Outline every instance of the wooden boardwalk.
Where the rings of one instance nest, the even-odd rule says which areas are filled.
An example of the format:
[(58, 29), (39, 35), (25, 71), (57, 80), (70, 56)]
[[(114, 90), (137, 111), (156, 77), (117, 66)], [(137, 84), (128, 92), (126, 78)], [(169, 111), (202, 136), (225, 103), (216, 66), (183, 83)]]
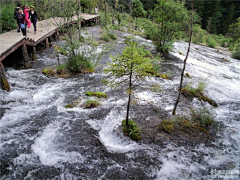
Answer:
[[(34, 32), (33, 24), (31, 24), (30, 32), (29, 33), (28, 32), (26, 37), (21, 34), (23, 33), (17, 33), (17, 30), (13, 30), (9, 32), (1, 34), (0, 35), (0, 62), (4, 60), (7, 56), (14, 52), (14, 51), (20, 47), (31, 46), (33, 47), (33, 51), (36, 51), (35, 47), (40, 43), (44, 41), (48, 42), (48, 37), (50, 37), (54, 34), (58, 34), (58, 25), (66, 26), (69, 23), (73, 23), (77, 20), (77, 16), (73, 16), (71, 19), (71, 22), (64, 22), (64, 18), (52, 18), (47, 20), (39, 21), (37, 24), (37, 32), (35, 35)], [(82, 13), (80, 15), (83, 23), (90, 22), (90, 23), (95, 20), (98, 22), (99, 18), (100, 20), (100, 15), (93, 15)]]

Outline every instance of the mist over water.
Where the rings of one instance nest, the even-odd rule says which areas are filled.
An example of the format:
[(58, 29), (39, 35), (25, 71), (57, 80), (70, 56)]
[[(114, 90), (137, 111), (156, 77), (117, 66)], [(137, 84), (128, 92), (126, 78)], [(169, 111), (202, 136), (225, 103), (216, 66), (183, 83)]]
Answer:
[[(205, 93), (218, 103), (218, 107), (213, 109), (217, 121), (223, 124), (222, 129), (218, 132), (216, 140), (208, 144), (200, 144), (193, 146), (187, 145), (179, 145), (170, 141), (159, 144), (146, 144), (142, 142), (137, 143), (132, 141), (127, 137), (123, 135), (119, 127), (126, 114), (127, 95), (123, 86), (116, 90), (112, 90), (106, 87), (99, 81), (106, 76), (101, 69), (92, 74), (80, 74), (67, 79), (43, 76), (41, 70), (46, 66), (52, 66), (57, 64), (57, 60), (48, 58), (51, 50), (46, 50), (38, 54), (38, 61), (34, 65), (32, 69), (22, 70), (7, 69), (6, 74), (12, 89), (8, 94), (0, 89), (0, 101), (1, 105), (0, 124), (1, 179), (106, 179), (215, 179), (218, 174), (211, 174), (211, 170), (239, 170), (240, 154), (240, 61), (231, 58), (231, 54), (227, 52), (197, 45), (192, 45), (186, 69), (193, 79), (185, 79), (184, 83), (191, 83), (196, 86), (199, 81), (207, 82)], [(150, 78), (145, 82), (141, 82), (141, 88), (137, 89), (134, 95), (134, 101), (144, 107), (153, 106), (171, 113), (176, 98), (180, 72), (187, 48), (187, 42), (176, 42), (174, 50), (168, 58), (162, 57), (162, 71), (173, 73), (171, 81), (158, 78)], [(108, 98), (101, 101), (101, 106), (91, 109), (84, 109), (78, 106), (68, 110), (64, 106), (79, 98), (85, 98), (85, 91), (102, 91), (108, 93)], [(193, 99), (188, 105), (183, 99), (179, 104), (178, 113), (192, 107), (210, 106), (206, 103), (201, 104), (197, 99)], [(120, 53), (124, 46), (123, 39), (119, 38), (115, 48), (109, 53), (113, 54)], [(150, 91), (150, 84), (160, 84), (163, 91), (159, 93)], [(151, 41), (136, 37), (140, 43), (153, 47)], [(103, 56), (102, 63), (103, 68), (110, 60), (109, 56)], [(132, 110), (130, 116), (137, 119), (139, 115)], [(141, 121), (148, 121), (147, 117)]]

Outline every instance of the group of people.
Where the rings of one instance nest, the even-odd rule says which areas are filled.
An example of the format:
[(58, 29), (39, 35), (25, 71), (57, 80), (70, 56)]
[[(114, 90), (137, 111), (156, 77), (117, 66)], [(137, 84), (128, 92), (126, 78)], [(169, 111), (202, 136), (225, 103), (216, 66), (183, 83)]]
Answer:
[(20, 32), (21, 29), (23, 36), (26, 36), (28, 31), (29, 32), (30, 32), (31, 22), (33, 23), (34, 29), (34, 34), (36, 34), (37, 28), (37, 23), (38, 19), (37, 18), (37, 14), (35, 10), (34, 11), (34, 6), (30, 6), (30, 9), (27, 5), (23, 6), (19, 3), (17, 3), (17, 7), (15, 9), (14, 13), (14, 17), (17, 21), (17, 32)]

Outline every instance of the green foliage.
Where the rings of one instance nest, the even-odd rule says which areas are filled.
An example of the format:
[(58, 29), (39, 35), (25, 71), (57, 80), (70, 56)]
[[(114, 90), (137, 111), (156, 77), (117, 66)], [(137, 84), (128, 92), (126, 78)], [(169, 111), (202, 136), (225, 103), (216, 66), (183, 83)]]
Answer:
[(107, 98), (107, 94), (102, 92), (98, 92), (100, 91), (96, 92), (88, 91), (85, 93), (85, 95), (90, 96), (95, 96), (99, 98), (104, 97), (102, 98)]
[(160, 129), (161, 129), (165, 131), (166, 132), (171, 133), (174, 129), (174, 122), (170, 120), (163, 120), (162, 122), (161, 120)]
[(232, 54), (233, 58), (238, 59), (240, 60), (240, 49), (238, 50)]
[(215, 124), (216, 123), (214, 119), (215, 117), (212, 112), (205, 108), (201, 109), (199, 109), (197, 110), (191, 109), (191, 119), (199, 125), (197, 126), (199, 126), (206, 129), (207, 128), (211, 125)]
[(193, 25), (193, 31), (192, 42), (196, 44), (203, 43), (205, 43), (206, 39), (205, 41), (205, 37), (207, 33), (207, 32), (200, 27), (200, 25)]
[(232, 37), (235, 42), (240, 42), (240, 17), (238, 18), (236, 23), (230, 25), (228, 34), (231, 36), (232, 36)]
[(58, 66), (57, 67), (57, 74), (62, 74), (60, 75), (66, 74), (66, 70), (67, 68), (65, 64), (63, 64)]
[(157, 51), (165, 52), (170, 51), (171, 46), (176, 34), (176, 32), (186, 29), (187, 26), (188, 28), (189, 21), (189, 17), (187, 9), (184, 7), (184, 3), (179, 1), (160, 0), (156, 6), (154, 10), (155, 21), (157, 24), (157, 30), (156, 34), (154, 34), (152, 39), (154, 43), (156, 46)]
[(128, 123), (128, 127), (126, 124), (126, 120), (123, 120), (122, 123), (123, 131), (124, 135), (129, 136), (132, 140), (137, 141), (141, 140), (141, 133), (135, 122), (133, 120), (129, 120)]
[(207, 46), (210, 47), (215, 48), (217, 44), (216, 40), (210, 36), (206, 39), (207, 43)]
[(104, 30), (104, 34), (103, 32), (101, 39), (107, 42), (111, 41), (110, 40), (110, 39), (115, 40), (117, 39), (117, 37), (114, 30), (109, 28), (107, 28)]
[(82, 54), (77, 54), (79, 55), (71, 56), (69, 57), (66, 63), (66, 66), (69, 71), (74, 73), (87, 72), (93, 72), (94, 70), (93, 64), (90, 59), (90, 57), (86, 56), (85, 56)]
[(105, 41), (105, 42), (109, 42), (111, 38), (109, 36), (107, 33), (103, 33), (101, 39)]
[(207, 85), (203, 82), (199, 82), (197, 88), (194, 88), (188, 84), (181, 90), (189, 92), (191, 93), (195, 96), (199, 95), (197, 94), (202, 94), (206, 86)]
[(133, 7), (132, 16), (137, 18), (140, 17), (145, 17), (146, 15), (146, 11), (144, 10), (143, 5), (140, 0), (133, 0)]
[(213, 106), (217, 106), (217, 103), (213, 100), (203, 94), (204, 88), (205, 90), (206, 84), (203, 82), (199, 82), (197, 87), (195, 88), (191, 86), (188, 84), (183, 88), (181, 92), (184, 96), (189, 97), (196, 97), (201, 101), (206, 101)]
[(129, 76), (131, 72), (132, 72), (134, 76), (138, 79), (140, 79), (144, 80), (146, 76), (150, 75), (147, 72), (151, 71), (152, 67), (152, 61), (148, 58), (146, 56), (142, 47), (138, 47), (137, 44), (132, 41), (131, 41), (128, 45), (123, 51), (122, 55), (119, 55), (119, 54), (115, 57), (111, 56), (112, 60), (113, 58), (111, 65), (109, 62), (108, 64), (108, 68), (104, 69), (104, 72), (109, 73), (114, 77), (109, 79), (104, 80), (105, 83), (112, 88), (117, 87), (122, 84), (128, 81), (129, 81)]
[(93, 108), (98, 106), (101, 104), (96, 100), (87, 100), (86, 104), (86, 108)]
[(104, 83), (112, 88), (116, 88), (120, 85), (128, 82), (128, 93), (129, 95), (127, 107), (126, 123), (128, 127), (128, 125), (130, 102), (132, 91), (132, 86), (134, 82), (134, 80), (144, 80), (149, 74), (148, 72), (152, 70), (152, 64), (150, 59), (146, 57), (146, 55), (143, 50), (143, 47), (138, 47), (137, 44), (132, 41), (131, 41), (124, 50), (123, 49), (122, 55), (118, 55), (114, 57), (112, 55), (111, 58), (113, 59), (111, 65), (109, 62), (108, 64), (108, 68), (104, 69), (104, 72), (109, 73), (113, 77), (103, 80)]
[(42, 72), (43, 74), (48, 75), (54, 75), (55, 73), (55, 72), (52, 67), (47, 67), (49, 68), (45, 68)]
[(214, 125), (216, 124), (215, 117), (214, 113), (209, 110), (205, 108), (201, 109), (196, 109), (198, 110), (191, 109), (190, 117), (180, 116), (182, 115), (174, 116), (170, 119), (161, 121), (159, 128), (159, 129), (171, 134), (180, 133), (177, 131), (180, 131), (190, 133), (196, 133), (197, 130), (199, 130), (209, 134), (208, 129), (210, 125)]
[(16, 21), (13, 16), (14, 10), (15, 8), (11, 5), (13, 4), (7, 4), (1, 3), (1, 12), (0, 25), (1, 29), (0, 27), (0, 33), (3, 33), (17, 28), (17, 24)]
[(137, 19), (138, 23), (138, 27), (142, 29), (144, 29), (144, 36), (148, 39), (149, 39), (153, 40), (155, 36), (157, 33), (157, 25), (150, 20), (145, 18), (139, 18)]

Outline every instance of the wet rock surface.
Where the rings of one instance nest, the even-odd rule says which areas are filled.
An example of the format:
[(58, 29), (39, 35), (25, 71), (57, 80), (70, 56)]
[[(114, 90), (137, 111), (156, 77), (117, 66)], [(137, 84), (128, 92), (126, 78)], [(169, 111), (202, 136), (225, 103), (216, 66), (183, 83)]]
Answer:
[[(103, 56), (96, 71), (91, 74), (77, 74), (68, 78), (48, 77), (42, 75), (41, 70), (47, 66), (57, 66), (57, 60), (48, 57), (53, 52), (53, 48), (38, 52), (37, 57), (38, 61), (34, 62), (31, 69), (19, 71), (9, 68), (6, 73), (13, 90), (8, 93), (1, 93), (0, 99), (2, 107), (0, 107), (1, 155), (1, 179), (148, 179), (211, 179), (210, 169), (233, 169), (238, 167), (239, 137), (239, 88), (233, 89), (239, 86), (239, 64), (230, 58), (231, 63), (226, 63), (225, 70), (221, 69), (222, 65), (218, 58), (214, 60), (216, 56), (223, 56), (227, 59), (230, 55), (221, 51), (215, 52), (206, 47), (193, 45), (187, 69), (193, 79), (185, 79), (187, 84), (208, 77), (209, 87), (206, 92), (218, 102), (218, 107), (214, 109), (217, 115), (216, 119), (220, 124), (219, 128), (210, 127), (209, 134), (193, 130), (184, 132), (178, 131), (167, 133), (158, 129), (161, 121), (170, 117), (178, 89), (183, 56), (177, 52), (185, 52), (187, 45), (183, 42), (174, 43), (176, 49), (173, 53), (162, 55), (161, 72), (172, 74), (171, 79), (163, 79), (159, 77), (152, 77), (136, 85), (131, 108), (130, 116), (141, 127), (142, 139), (139, 143), (134, 142), (124, 135), (119, 127), (126, 114), (127, 95), (125, 85), (113, 90), (106, 87), (101, 83), (101, 79), (109, 77), (101, 71), (110, 60), (109, 54), (116, 55), (125, 47), (124, 40), (127, 34), (117, 31), (118, 40), (109, 42), (112, 49), (109, 53)], [(101, 101), (101, 106), (91, 109), (84, 109), (78, 106), (67, 110), (64, 106), (72, 103), (79, 98), (85, 98), (86, 91), (101, 91), (107, 93), (108, 98)], [(178, 114), (187, 111), (192, 107), (198, 108), (209, 105), (194, 98), (190, 100), (182, 96), (178, 109)], [(88, 35), (100, 40), (101, 29), (97, 26), (87, 29)], [(162, 92), (152, 92), (151, 84), (162, 86)], [(148, 43), (151, 48), (152, 43), (140, 37), (135, 37), (139, 42)], [(60, 55), (60, 62), (64, 63), (64, 56)], [(231, 78), (224, 78), (223, 74), (228, 74)], [(64, 41), (55, 42), (60, 46)], [(232, 89), (223, 85), (228, 84)], [(211, 55), (205, 55), (210, 51)]]

